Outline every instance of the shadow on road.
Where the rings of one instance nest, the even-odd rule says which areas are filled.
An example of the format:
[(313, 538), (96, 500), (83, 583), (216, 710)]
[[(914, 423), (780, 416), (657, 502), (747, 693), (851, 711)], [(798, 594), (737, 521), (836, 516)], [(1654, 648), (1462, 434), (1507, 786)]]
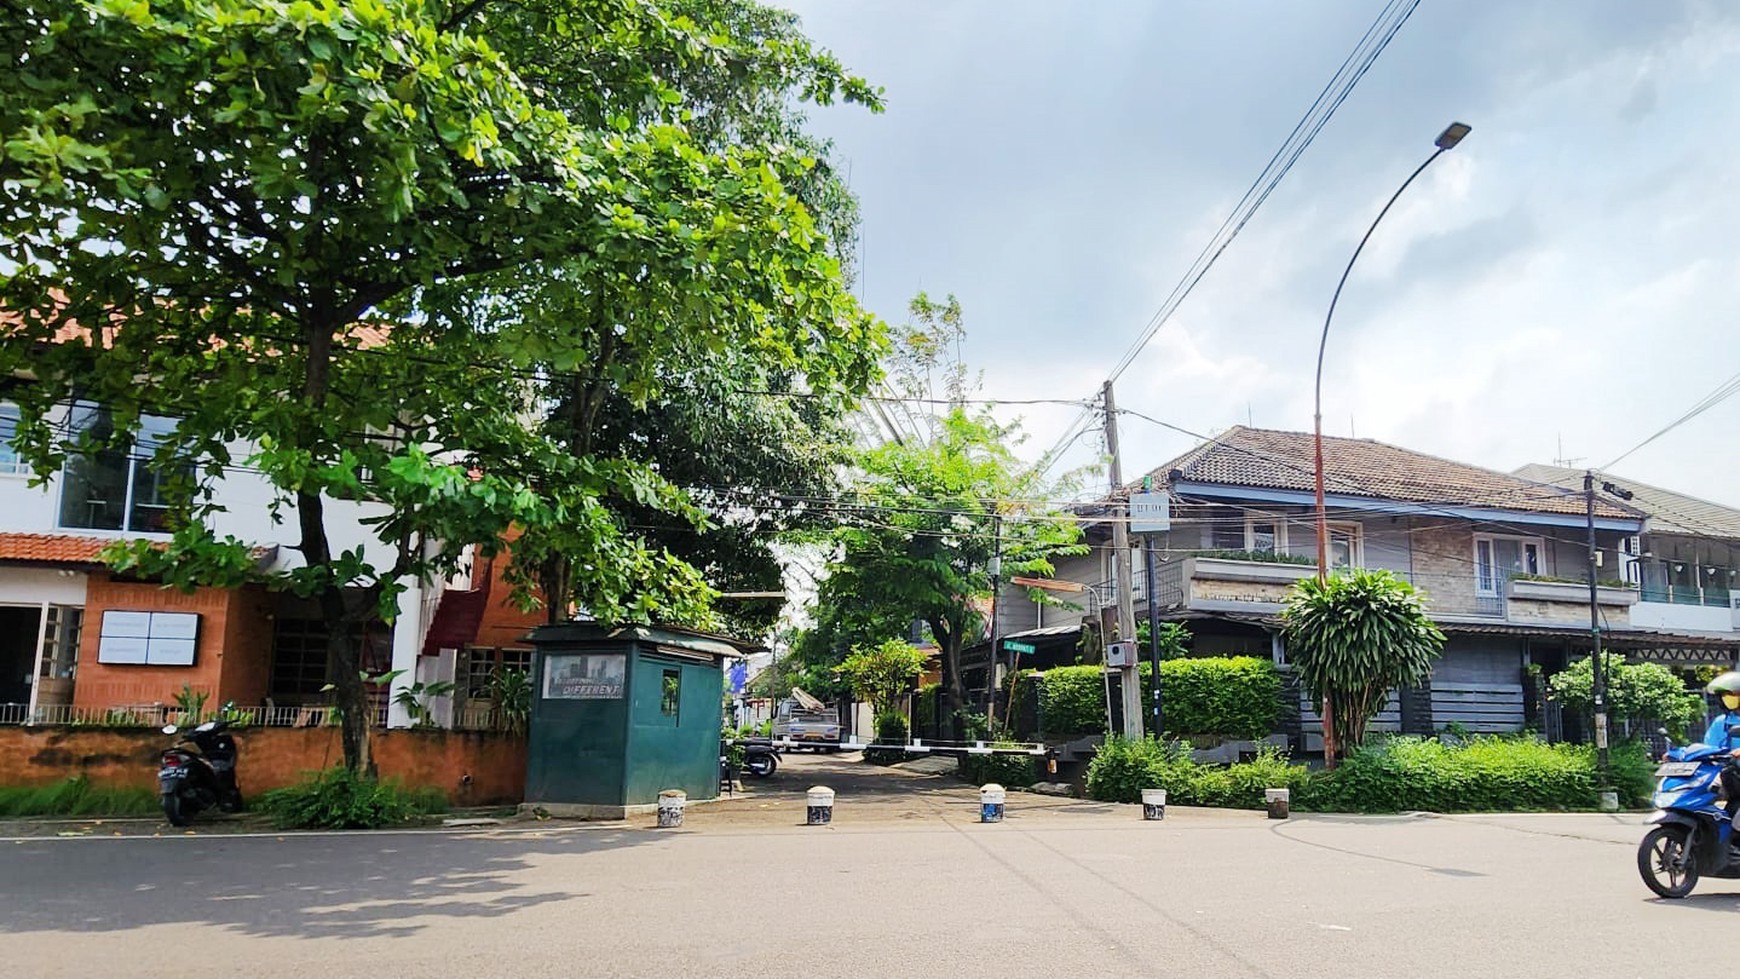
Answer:
[(113, 932), (174, 923), (211, 924), (247, 935), (319, 938), (406, 937), (432, 926), (428, 918), (487, 918), (504, 916), (528, 907), (590, 895), (582, 891), (536, 892), (512, 878), (536, 855), (579, 855), (657, 840), (649, 832), (558, 829), (546, 833), (353, 835), (231, 839), (149, 839), (19, 842), (0, 850), (0, 878), (7, 881), (8, 899), (0, 912), (0, 935), (34, 932)]

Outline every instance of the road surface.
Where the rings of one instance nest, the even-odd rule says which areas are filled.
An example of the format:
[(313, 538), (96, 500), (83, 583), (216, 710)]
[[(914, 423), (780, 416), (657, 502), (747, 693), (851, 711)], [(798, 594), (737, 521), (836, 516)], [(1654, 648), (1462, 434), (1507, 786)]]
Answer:
[[(1142, 823), (1137, 807), (1101, 806), (1013, 793), (1004, 824), (978, 825), (972, 790), (944, 780), (869, 777), (842, 759), (798, 759), (781, 770), (779, 785), (713, 809), (693, 808), (683, 830), (543, 824), (460, 833), (42, 838), (0, 842), (0, 959), (14, 976), (322, 976), (1096, 976), (1286, 977), (1377, 976), (1655, 977), (1697, 961), (1712, 965), (1740, 919), (1740, 882), (1708, 881), (1686, 902), (1653, 901), (1633, 869), (1638, 816), (1306, 817), (1271, 823), (1260, 814), (1173, 810), (1163, 823)], [(801, 788), (828, 779), (843, 786), (832, 827), (802, 827)]]

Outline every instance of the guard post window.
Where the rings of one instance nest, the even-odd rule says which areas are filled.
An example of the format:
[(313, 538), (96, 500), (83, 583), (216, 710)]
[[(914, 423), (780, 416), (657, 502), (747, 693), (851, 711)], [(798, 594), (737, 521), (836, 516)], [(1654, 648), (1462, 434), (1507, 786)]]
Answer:
[(665, 669), (662, 674), (661, 693), (661, 713), (667, 716), (677, 716), (680, 702), (680, 671), (676, 669)]

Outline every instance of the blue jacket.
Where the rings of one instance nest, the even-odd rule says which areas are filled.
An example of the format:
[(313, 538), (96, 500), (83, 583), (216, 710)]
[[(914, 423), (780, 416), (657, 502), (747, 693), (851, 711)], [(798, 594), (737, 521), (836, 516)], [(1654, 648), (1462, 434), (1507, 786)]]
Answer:
[(1724, 712), (1716, 717), (1711, 723), (1703, 738), (1702, 743), (1731, 750), (1735, 745), (1735, 740), (1740, 740), (1740, 736), (1729, 736), (1727, 729), (1730, 724), (1740, 724), (1740, 713), (1732, 712)]

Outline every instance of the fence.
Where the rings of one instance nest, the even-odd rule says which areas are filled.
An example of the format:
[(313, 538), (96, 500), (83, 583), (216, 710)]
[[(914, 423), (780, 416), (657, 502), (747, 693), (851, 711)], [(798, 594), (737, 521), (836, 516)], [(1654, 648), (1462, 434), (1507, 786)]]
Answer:
[[(329, 705), (270, 705), (206, 710), (197, 715), (175, 704), (120, 704), (108, 706), (43, 705), (33, 708), (26, 704), (0, 704), (0, 726), (63, 726), (129, 728), (158, 728), (168, 724), (187, 725), (221, 716), (236, 726), (281, 728), (307, 728), (338, 725), (337, 707)], [(465, 731), (506, 731), (518, 726), (512, 717), (488, 703), (466, 703), (452, 711), (452, 724), (422, 725)], [(390, 709), (383, 704), (373, 705), (372, 727), (387, 728)]]

